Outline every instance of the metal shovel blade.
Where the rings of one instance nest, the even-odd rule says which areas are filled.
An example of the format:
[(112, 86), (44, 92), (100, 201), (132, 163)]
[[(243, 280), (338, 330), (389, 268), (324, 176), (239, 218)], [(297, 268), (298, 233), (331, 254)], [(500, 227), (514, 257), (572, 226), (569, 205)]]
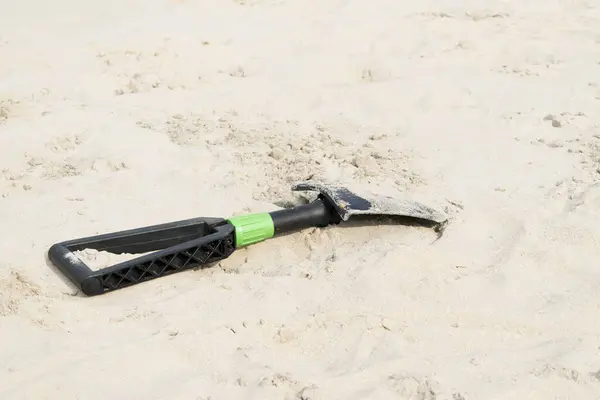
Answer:
[(351, 217), (355, 215), (363, 215), (396, 216), (408, 217), (433, 222), (439, 224), (446, 222), (448, 218), (445, 213), (419, 202), (409, 199), (402, 199), (394, 197), (377, 194), (365, 190), (358, 191), (328, 183), (312, 181), (307, 181), (296, 184), (292, 188), (293, 191), (317, 191), (334, 206), (343, 221), (347, 221)]

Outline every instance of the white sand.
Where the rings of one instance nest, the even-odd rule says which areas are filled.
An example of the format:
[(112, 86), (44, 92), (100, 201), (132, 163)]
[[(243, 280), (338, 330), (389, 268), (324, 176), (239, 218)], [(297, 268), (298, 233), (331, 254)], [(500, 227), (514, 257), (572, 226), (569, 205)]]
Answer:
[[(308, 1), (154, 1), (108, 0), (103, 2), (7, 0), (0, 4), (0, 341), (0, 399), (379, 399), (600, 399), (600, 173), (600, 3), (592, 1)], [(430, 229), (398, 226), (341, 227), (304, 232), (244, 249), (213, 269), (186, 272), (101, 296), (86, 298), (45, 261), (47, 248), (57, 241), (198, 216), (223, 216), (271, 209), (291, 198), (290, 185), (311, 175), (437, 199), (454, 218), (439, 241)]]

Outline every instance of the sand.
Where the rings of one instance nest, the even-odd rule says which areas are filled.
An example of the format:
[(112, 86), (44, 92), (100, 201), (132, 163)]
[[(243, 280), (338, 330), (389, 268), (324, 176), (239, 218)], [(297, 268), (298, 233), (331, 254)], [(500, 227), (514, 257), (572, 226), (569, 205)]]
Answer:
[[(96, 2), (21, 0), (0, 4), (0, 333), (0, 399), (14, 399), (347, 399), (471, 400), (476, 399), (600, 399), (600, 224), (600, 5), (592, 1), (319, 1), (111, 0)], [(48, 263), (46, 253), (53, 243), (77, 237), (200, 216), (222, 217), (277, 209), (295, 200), (290, 185), (310, 177), (355, 184), (392, 193), (430, 198), (452, 217), (442, 238), (426, 227), (375, 224), (305, 231), (244, 249), (212, 268), (181, 273), (97, 297), (84, 297)], [(102, 253), (96, 262), (111, 262)]]

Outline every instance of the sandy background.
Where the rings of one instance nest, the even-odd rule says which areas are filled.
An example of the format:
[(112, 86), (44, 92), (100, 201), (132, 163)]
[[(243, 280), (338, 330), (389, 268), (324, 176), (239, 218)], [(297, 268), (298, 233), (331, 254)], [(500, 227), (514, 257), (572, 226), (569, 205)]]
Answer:
[[(0, 343), (0, 399), (411, 399), (415, 400), (530, 399), (600, 399), (600, 183), (600, 5), (593, 1), (285, 1), (115, 1), (94, 2), (21, 0), (0, 2)], [(434, 199), (452, 215), (451, 223), (439, 241), (430, 229), (396, 226), (342, 227), (304, 232), (243, 250), (212, 269), (188, 272), (89, 299), (78, 294), (45, 260), (47, 247), (61, 240), (198, 216), (222, 216), (273, 209), (291, 199), (290, 185), (311, 175)]]

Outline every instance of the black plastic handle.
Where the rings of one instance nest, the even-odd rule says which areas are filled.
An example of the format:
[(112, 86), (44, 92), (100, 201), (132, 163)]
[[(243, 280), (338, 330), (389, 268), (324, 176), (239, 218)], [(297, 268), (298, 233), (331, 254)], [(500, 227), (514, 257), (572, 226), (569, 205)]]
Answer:
[[(229, 257), (235, 250), (235, 227), (221, 218), (196, 218), (106, 234), (88, 237), (57, 243), (50, 247), (48, 254), (50, 261), (72, 282), (85, 294), (89, 296), (101, 294), (174, 273), (212, 263)], [(96, 271), (91, 270), (74, 252), (85, 249), (93, 249), (117, 254), (128, 253), (135, 254), (152, 252)]]
[(338, 224), (341, 220), (333, 205), (320, 195), (316, 200), (308, 204), (298, 206), (291, 208), (274, 211), (269, 213), (272, 219), (274, 227), (274, 232), (276, 236), (291, 233), (312, 227), (324, 227), (333, 224)]

